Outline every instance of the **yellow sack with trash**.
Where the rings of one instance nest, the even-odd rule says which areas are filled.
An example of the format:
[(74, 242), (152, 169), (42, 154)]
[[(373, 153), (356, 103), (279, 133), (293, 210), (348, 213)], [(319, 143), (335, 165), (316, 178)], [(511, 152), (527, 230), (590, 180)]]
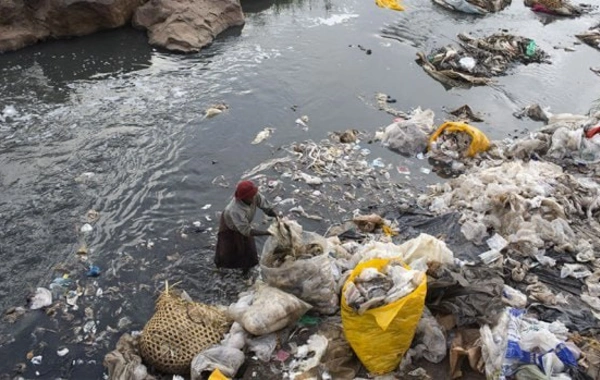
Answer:
[(375, 0), (377, 6), (378, 6), (382, 8), (387, 8), (393, 10), (400, 11), (404, 11), (404, 7), (403, 7), (395, 0)]
[[(344, 284), (341, 297), (341, 314), (344, 333), (348, 342), (366, 369), (374, 374), (384, 374), (395, 370), (399, 365), (405, 353), (409, 349), (413, 339), (417, 325), (422, 315), (427, 289), (427, 276), (423, 273), (419, 278), (419, 282), (412, 292), (390, 303), (364, 311), (362, 315), (348, 304), (346, 297), (347, 287), (353, 286), (355, 278), (365, 270), (372, 270), (371, 267), (381, 272), (389, 263), (401, 261), (397, 259), (388, 259), (374, 258), (356, 266)], [(402, 263), (403, 268), (411, 269)]]
[(468, 149), (466, 153), (467, 157), (472, 157), (481, 152), (487, 151), (490, 146), (490, 142), (486, 135), (482, 131), (468, 124), (460, 122), (444, 122), (431, 136), (429, 140), (428, 149), (429, 151), (431, 148), (431, 144), (439, 138), (444, 132), (453, 133), (466, 133), (472, 138)]

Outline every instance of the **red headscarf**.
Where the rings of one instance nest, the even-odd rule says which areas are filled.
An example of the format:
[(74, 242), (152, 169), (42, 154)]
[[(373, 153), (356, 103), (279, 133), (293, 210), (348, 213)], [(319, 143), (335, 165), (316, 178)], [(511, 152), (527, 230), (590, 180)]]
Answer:
[(244, 200), (253, 198), (258, 192), (258, 188), (253, 182), (249, 181), (243, 181), (238, 184), (235, 193), (235, 198), (238, 200)]

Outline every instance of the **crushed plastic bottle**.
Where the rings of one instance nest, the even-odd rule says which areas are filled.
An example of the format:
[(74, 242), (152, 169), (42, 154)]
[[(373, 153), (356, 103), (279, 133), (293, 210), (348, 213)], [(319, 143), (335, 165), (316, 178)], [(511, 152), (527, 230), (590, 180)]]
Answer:
[(526, 49), (526, 56), (528, 57), (532, 57), (534, 56), (537, 49), (537, 46), (534, 40), (531, 40), (528, 45)]

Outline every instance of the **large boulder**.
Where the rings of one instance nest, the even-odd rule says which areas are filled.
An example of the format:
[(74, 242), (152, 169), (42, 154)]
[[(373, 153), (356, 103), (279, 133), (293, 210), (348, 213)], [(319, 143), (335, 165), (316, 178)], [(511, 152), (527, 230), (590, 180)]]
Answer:
[(99, 30), (119, 27), (129, 23), (136, 8), (147, 0), (0, 0), (0, 52), (15, 50), (48, 38), (57, 38), (90, 34)]
[(150, 44), (176, 52), (183, 53), (197, 52), (203, 47), (210, 44), (218, 34), (233, 26), (242, 26), (244, 22), (244, 15), (239, 0), (149, 0), (147, 3), (137, 9), (133, 18), (133, 26), (147, 29)]

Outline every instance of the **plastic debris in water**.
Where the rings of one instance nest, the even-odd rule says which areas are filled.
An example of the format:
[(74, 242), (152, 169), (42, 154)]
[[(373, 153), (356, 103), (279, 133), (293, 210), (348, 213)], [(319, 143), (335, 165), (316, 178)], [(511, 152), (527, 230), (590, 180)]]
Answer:
[(60, 357), (62, 357), (68, 354), (69, 353), (69, 349), (65, 347), (65, 348), (60, 349), (57, 351), (57, 355)]
[(418, 153), (416, 157), (418, 158), (416, 159), (423, 160), (425, 157), (423, 153)]
[(420, 170), (420, 172), (424, 173), (425, 174), (429, 174), (431, 171), (431, 169), (422, 167)]
[(274, 131), (274, 128), (271, 128), (267, 127), (265, 128), (259, 132), (251, 143), (252, 144), (254, 145), (259, 144), (270, 137)]
[(194, 227), (199, 228), (201, 227), (201, 223), (200, 221), (196, 221), (194, 222), (193, 223)]
[(207, 204), (201, 208), (203, 209), (201, 210), (206, 210), (210, 208), (211, 208), (212, 205), (211, 204)]
[(36, 356), (31, 359), (31, 363), (35, 365), (41, 365), (42, 361), (42, 356), (40, 355), (38, 356)]
[(80, 230), (83, 233), (88, 233), (92, 231), (93, 229), (93, 227), (88, 223), (87, 223), (83, 225)]
[(396, 168), (398, 173), (404, 175), (410, 175), (410, 173), (411, 173), (409, 168), (405, 166), (397, 166)]
[(385, 166), (385, 165), (381, 158), (377, 158), (372, 161), (371, 166), (375, 168), (384, 168)]
[(219, 109), (215, 108), (210, 108), (205, 111), (205, 117), (207, 118), (211, 118), (222, 113), (223, 111)]
[(101, 271), (99, 267), (94, 265), (90, 265), (89, 268), (90, 269), (86, 272), (86, 276), (89, 277), (97, 277), (99, 276)]

